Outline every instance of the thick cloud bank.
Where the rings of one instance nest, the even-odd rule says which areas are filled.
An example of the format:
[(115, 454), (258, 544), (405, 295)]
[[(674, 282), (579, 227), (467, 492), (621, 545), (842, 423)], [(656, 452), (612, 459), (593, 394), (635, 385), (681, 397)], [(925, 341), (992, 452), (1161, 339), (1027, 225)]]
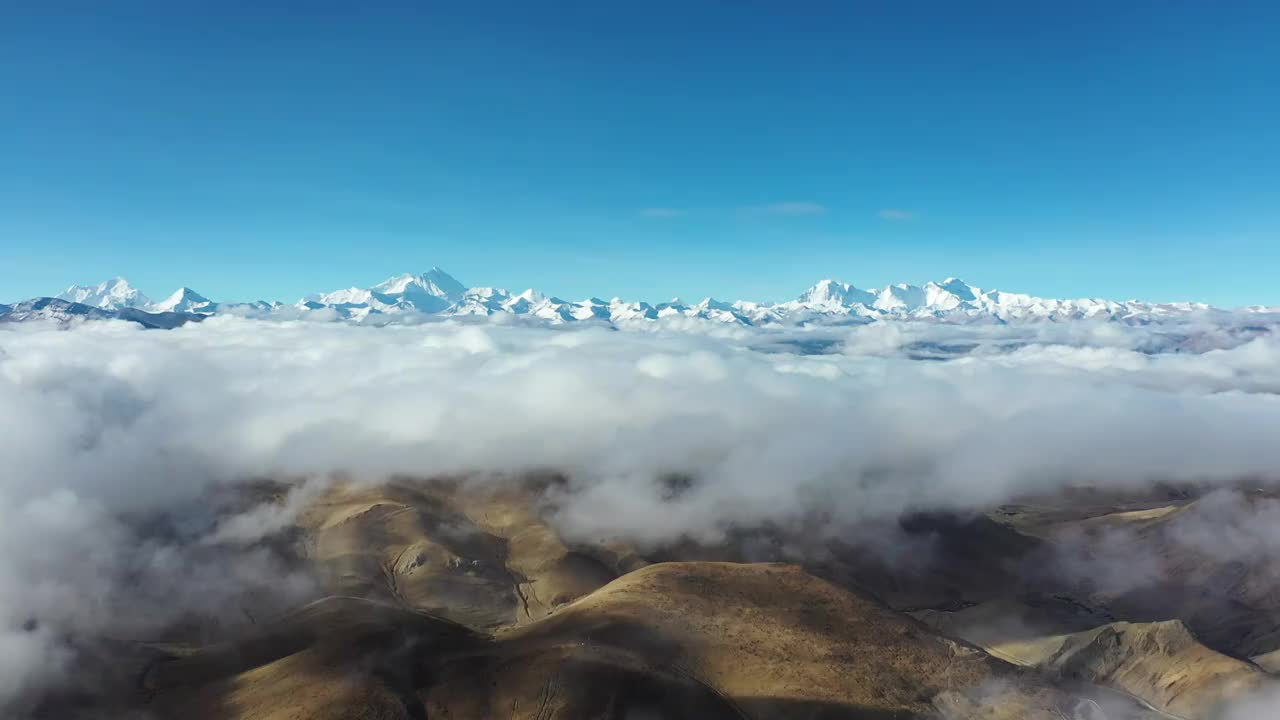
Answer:
[[(1263, 328), (1209, 327), (1169, 330), (1091, 323), (968, 327), (889, 322), (816, 332), (652, 326), (641, 332), (444, 323), (380, 327), (217, 317), (170, 331), (148, 331), (120, 322), (8, 326), (0, 332), (0, 701), (57, 676), (67, 636), (111, 630), (125, 635), (191, 612), (224, 613), (234, 597), (270, 582), (287, 599), (306, 596), (308, 585), (263, 549), (227, 561), (217, 547), (252, 542), (282, 525), (280, 518), (253, 512), (218, 523), (203, 500), (213, 487), (258, 478), (303, 478), (341, 473), (374, 482), (390, 474), (497, 473), (552, 468), (570, 478), (557, 518), (567, 532), (659, 542), (687, 534), (710, 539), (734, 525), (802, 523), (817, 515), (837, 529), (911, 510), (979, 507), (1076, 483), (1135, 489), (1161, 480), (1215, 484), (1270, 480), (1280, 466), (1280, 339)], [(673, 502), (671, 477), (689, 479)]]

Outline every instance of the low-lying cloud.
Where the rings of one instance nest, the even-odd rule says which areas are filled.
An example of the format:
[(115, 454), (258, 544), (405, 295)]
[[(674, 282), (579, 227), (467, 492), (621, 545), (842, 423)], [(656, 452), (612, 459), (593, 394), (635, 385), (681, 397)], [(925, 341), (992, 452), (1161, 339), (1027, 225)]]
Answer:
[[(767, 332), (702, 325), (679, 332), (659, 324), (642, 333), (444, 322), (383, 328), (217, 317), (172, 331), (144, 331), (123, 322), (87, 323), (66, 331), (52, 325), (21, 325), (0, 330), (0, 638), (0, 702), (57, 675), (66, 636), (114, 627), (139, 631), (183, 611), (216, 612), (269, 578), (290, 577), (285, 600), (306, 596), (309, 583), (255, 541), (287, 524), (287, 517), (259, 510), (229, 518), (211, 517), (199, 501), (215, 488), (252, 479), (327, 477), (337, 472), (374, 483), (392, 474), (506, 474), (550, 467), (570, 479), (556, 519), (567, 533), (659, 542), (685, 535), (712, 540), (731, 527), (800, 521), (819, 510), (839, 528), (915, 510), (976, 508), (1077, 483), (1138, 489), (1163, 480), (1225, 485), (1246, 477), (1271, 480), (1280, 464), (1280, 340), (1265, 330), (1210, 326), (1177, 331), (1092, 323), (962, 328), (921, 323), (877, 323), (856, 328)], [(249, 559), (229, 566), (217, 547), (250, 547)], [(675, 475), (692, 479), (674, 503), (663, 479)], [(177, 526), (158, 534), (137, 519), (166, 518)], [(306, 499), (307, 485), (281, 506), (286, 514)], [(822, 355), (787, 352), (822, 339)]]

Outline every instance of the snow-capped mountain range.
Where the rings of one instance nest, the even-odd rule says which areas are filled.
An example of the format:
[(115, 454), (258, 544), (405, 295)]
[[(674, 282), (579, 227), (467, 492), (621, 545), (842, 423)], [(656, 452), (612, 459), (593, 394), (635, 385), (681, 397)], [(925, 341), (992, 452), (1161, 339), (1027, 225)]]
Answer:
[(746, 301), (726, 302), (709, 297), (691, 305), (676, 299), (660, 303), (598, 299), (568, 301), (530, 289), (517, 293), (494, 287), (467, 287), (441, 269), (436, 266), (424, 273), (399, 275), (367, 288), (355, 287), (310, 295), (292, 304), (278, 302), (218, 303), (185, 286), (156, 303), (118, 277), (94, 286), (73, 286), (56, 296), (0, 307), (0, 317), (10, 316), (25, 306), (24, 317), (46, 315), (98, 317), (124, 312), (169, 313), (195, 318), (222, 313), (264, 318), (295, 319), (304, 317), (362, 322), (381, 322), (425, 316), (521, 316), (553, 324), (588, 322), (615, 324), (676, 318), (688, 318), (750, 326), (858, 323), (881, 319), (929, 320), (947, 322), (1096, 319), (1135, 322), (1146, 322), (1221, 311), (1199, 303), (1158, 303), (1093, 299), (1060, 300), (979, 288), (954, 278), (918, 285), (892, 284), (881, 288), (863, 289), (825, 278), (789, 302), (771, 303)]

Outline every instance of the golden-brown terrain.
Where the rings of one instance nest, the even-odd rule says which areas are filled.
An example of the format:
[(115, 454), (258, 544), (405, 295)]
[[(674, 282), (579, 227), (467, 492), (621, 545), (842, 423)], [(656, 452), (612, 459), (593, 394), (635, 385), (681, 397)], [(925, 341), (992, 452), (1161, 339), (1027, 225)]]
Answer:
[[(742, 536), (711, 546), (690, 542), (644, 549), (618, 539), (577, 545), (555, 530), (544, 491), (553, 478), (518, 484), (482, 484), (402, 479), (377, 486), (335, 485), (296, 515), (293, 535), (297, 562), (313, 571), (322, 589), (316, 601), (209, 644), (184, 640), (136, 645), (121, 675), (135, 684), (112, 697), (111, 713), (208, 720), (274, 720), (324, 718), (571, 720), (577, 718), (744, 718), (789, 720), (910, 718), (1066, 720), (1165, 718), (1212, 720), (1228, 700), (1272, 685), (1272, 676), (1248, 660), (1211, 649), (1180, 621), (1127, 622), (1088, 600), (1030, 592), (1016, 569), (1054, 540), (1043, 523), (1022, 518), (926, 516), (903, 521), (897, 531), (931, 541), (933, 562), (904, 569), (856, 546), (830, 542), (814, 560), (744, 562)], [(767, 561), (775, 529), (751, 534), (754, 559)], [(75, 717), (82, 702), (49, 706), (48, 716)], [(1133, 522), (1098, 516), (1069, 523)], [(1145, 513), (1143, 523), (1171, 516), (1172, 511)]]

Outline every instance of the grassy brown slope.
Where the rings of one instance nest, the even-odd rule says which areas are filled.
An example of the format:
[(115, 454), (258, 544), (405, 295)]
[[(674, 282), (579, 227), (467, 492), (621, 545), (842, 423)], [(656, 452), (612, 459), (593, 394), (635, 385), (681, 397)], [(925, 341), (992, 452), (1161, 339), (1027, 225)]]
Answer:
[(1262, 670), (1249, 663), (1222, 655), (1200, 644), (1179, 620), (1156, 623), (1116, 623), (1067, 637), (1061, 648), (1043, 662), (1043, 667), (1066, 677), (1077, 677), (1123, 689), (1157, 707), (1186, 718), (1209, 718), (1226, 701), (1259, 690), (1274, 683)]
[(154, 663), (141, 680), (151, 698), (150, 709), (162, 718), (192, 718), (212, 720), (280, 720), (287, 718), (415, 718), (419, 704), (411, 693), (423, 682), (416, 659), (423, 653), (453, 653), (486, 645), (489, 639), (458, 624), (410, 610), (356, 598), (331, 597), (309, 605), (238, 641), (214, 645), (190, 654)]
[(515, 485), (497, 493), (466, 490), (457, 483), (404, 481), (375, 486), (338, 486), (306, 510), (300, 520), (312, 558), (325, 570), (331, 592), (379, 598), (438, 614), (474, 627), (491, 629), (542, 617), (553, 608), (591, 592), (616, 576), (595, 559), (569, 549), (537, 514), (529, 491)]
[[(541, 647), (562, 646), (624, 648), (649, 666), (667, 668), (701, 680), (754, 718), (890, 718), (937, 717), (940, 697), (956, 698), (999, 682), (1002, 695), (991, 701), (1024, 708), (1026, 718), (1055, 716), (1051, 713), (1070, 698), (974, 648), (943, 637), (870, 598), (845, 590), (786, 564), (663, 563), (633, 572), (541, 621), (498, 634), (501, 651), (524, 655)], [(964, 703), (955, 700), (948, 706), (955, 717), (967, 717)]]
[(930, 612), (917, 614), (923, 621), (945, 633), (975, 643), (997, 656), (1042, 671), (1052, 677), (1083, 679), (1125, 691), (1171, 713), (1190, 718), (1208, 718), (1223, 701), (1260, 689), (1272, 681), (1253, 664), (1220, 654), (1197, 641), (1181, 622), (1137, 623), (1101, 621), (1082, 613), (1072, 613), (1069, 605), (1039, 603), (1035, 607), (1009, 600), (980, 605), (952, 613)]

